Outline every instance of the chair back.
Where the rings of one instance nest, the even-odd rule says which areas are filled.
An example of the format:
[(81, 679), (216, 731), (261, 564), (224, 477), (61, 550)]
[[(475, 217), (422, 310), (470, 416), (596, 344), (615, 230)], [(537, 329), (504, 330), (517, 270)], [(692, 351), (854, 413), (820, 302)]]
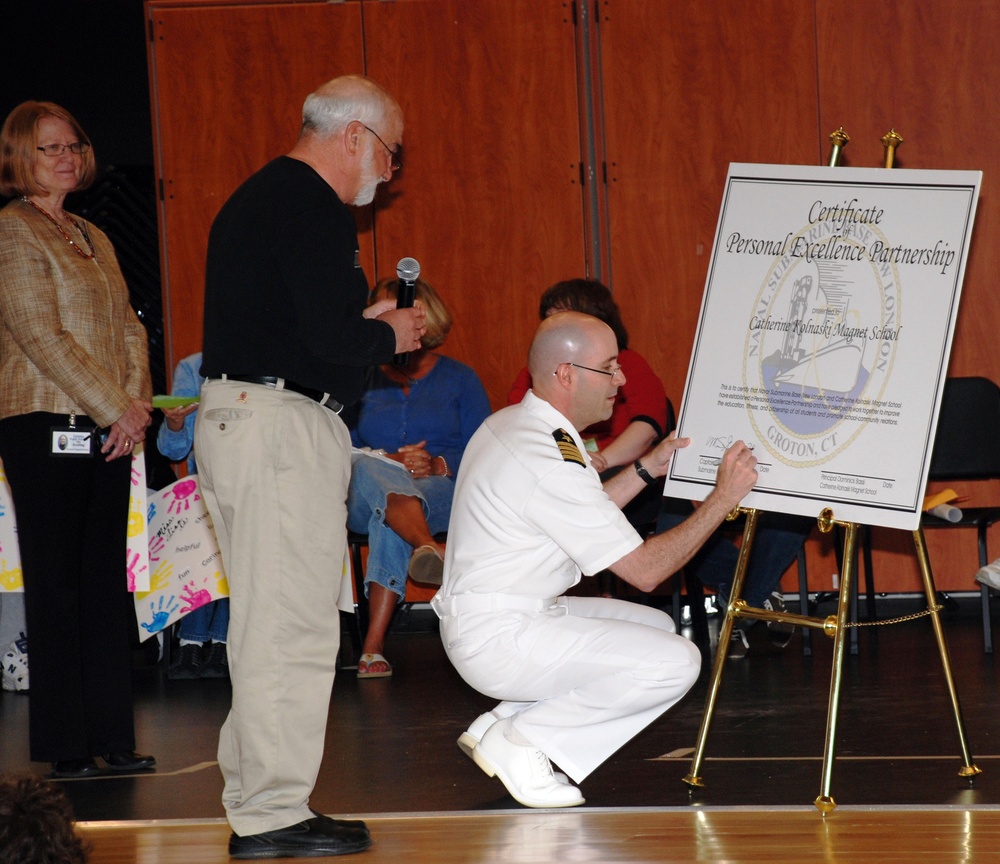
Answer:
[(985, 377), (946, 378), (929, 472), (929, 480), (974, 479), (1000, 478), (1000, 386)]

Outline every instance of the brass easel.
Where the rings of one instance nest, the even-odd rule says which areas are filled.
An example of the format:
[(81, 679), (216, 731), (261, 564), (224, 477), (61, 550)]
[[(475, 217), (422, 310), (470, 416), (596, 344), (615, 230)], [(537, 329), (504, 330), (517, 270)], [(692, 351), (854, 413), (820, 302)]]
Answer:
[[(818, 629), (834, 640), (827, 722), (820, 793), (813, 803), (824, 817), (837, 807), (831, 793), (836, 731), (844, 653), (849, 626), (849, 611), (854, 572), (855, 550), (859, 523), (836, 521), (830, 509), (824, 509), (817, 518), (818, 530), (828, 534), (836, 524), (845, 529), (840, 587), (837, 614), (821, 618), (748, 606), (742, 598), (742, 587), (755, 535), (759, 511), (752, 508), (737, 508), (727, 517), (732, 521), (742, 513), (747, 516), (728, 606), (721, 628), (711, 681), (689, 773), (682, 780), (694, 789), (705, 785), (700, 773), (704, 758), (706, 742), (727, 658), (727, 650), (736, 620), (742, 618), (790, 624), (806, 628)], [(935, 588), (922, 528), (918, 528), (912, 533), (928, 606), (926, 611), (896, 619), (874, 622), (885, 625), (926, 615), (931, 617), (957, 729), (963, 765), (957, 775), (970, 779), (982, 772), (972, 761), (968, 746), (964, 722), (954, 681)], [(893, 129), (881, 139), (886, 151), (884, 167), (892, 168), (896, 149), (903, 140)], [(850, 139), (841, 127), (831, 135), (830, 167), (836, 166), (842, 149)]]

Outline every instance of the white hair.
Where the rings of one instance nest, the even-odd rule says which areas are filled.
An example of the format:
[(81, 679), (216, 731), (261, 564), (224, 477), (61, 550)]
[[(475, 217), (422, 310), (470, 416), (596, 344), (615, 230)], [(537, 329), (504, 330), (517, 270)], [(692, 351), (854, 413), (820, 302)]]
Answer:
[(302, 131), (311, 131), (323, 138), (341, 132), (351, 121), (359, 121), (367, 126), (379, 124), (396, 104), (392, 97), (376, 84), (363, 76), (350, 75), (340, 77), (328, 82), (307, 97), (303, 106)]

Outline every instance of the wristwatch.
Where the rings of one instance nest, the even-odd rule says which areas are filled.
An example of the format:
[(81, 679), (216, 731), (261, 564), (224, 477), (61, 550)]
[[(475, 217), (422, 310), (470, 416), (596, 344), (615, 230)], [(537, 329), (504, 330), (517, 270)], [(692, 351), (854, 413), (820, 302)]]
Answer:
[(657, 478), (655, 478), (646, 470), (638, 459), (635, 459), (634, 466), (635, 470), (638, 475), (646, 484), (651, 485), (655, 483)]

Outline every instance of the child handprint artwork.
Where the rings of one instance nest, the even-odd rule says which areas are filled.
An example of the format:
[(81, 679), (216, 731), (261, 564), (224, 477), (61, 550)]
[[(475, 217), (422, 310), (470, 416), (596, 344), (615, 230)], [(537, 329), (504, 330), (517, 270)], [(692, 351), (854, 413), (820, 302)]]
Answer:
[(193, 480), (185, 480), (175, 484), (171, 488), (171, 492), (175, 496), (173, 501), (168, 505), (168, 511), (178, 513), (184, 510), (190, 509), (192, 501), (197, 501), (201, 499), (197, 492), (197, 483)]
[(165, 600), (161, 595), (157, 603), (149, 603), (152, 614), (152, 618), (148, 623), (143, 621), (140, 625), (150, 633), (155, 633), (164, 629), (168, 624), (171, 615), (179, 609), (179, 604), (175, 602), (175, 595), (170, 595), (169, 599)]
[(135, 594), (137, 629), (141, 640), (147, 639), (189, 613), (228, 595), (228, 586), (223, 569), (217, 542), (198, 486), (196, 474), (176, 481), (170, 486), (152, 493), (143, 510), (149, 517), (145, 561), (149, 566), (144, 572), (140, 570), (143, 562), (134, 562), (131, 553), (128, 561), (136, 575), (148, 580), (149, 590), (141, 583)]
[(136, 594), (136, 599), (141, 600), (150, 594), (160, 590), (166, 588), (173, 572), (173, 565), (168, 561), (163, 561), (153, 572), (150, 579), (150, 590), (146, 592), (140, 592)]
[(141, 557), (138, 553), (134, 553), (128, 556), (127, 563), (127, 583), (129, 591), (135, 592), (137, 583), (139, 579), (148, 568), (142, 561)]
[(12, 568), (8, 568), (6, 558), (0, 561), (0, 587), (7, 591), (13, 591), (23, 587), (23, 576), (21, 567)]
[(211, 593), (206, 589), (195, 590), (193, 580), (182, 587), (180, 600), (188, 604), (180, 610), (182, 615), (192, 611), (213, 601)]
[(149, 556), (150, 562), (156, 562), (160, 561), (166, 545), (162, 537), (157, 536), (152, 538), (149, 544)]

